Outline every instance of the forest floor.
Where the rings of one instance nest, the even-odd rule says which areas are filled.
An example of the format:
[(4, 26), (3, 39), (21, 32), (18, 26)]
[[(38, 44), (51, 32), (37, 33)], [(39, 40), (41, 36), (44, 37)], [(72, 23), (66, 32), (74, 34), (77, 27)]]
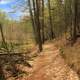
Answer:
[(7, 78), (7, 80), (79, 80), (77, 73), (70, 68), (66, 63), (65, 61), (60, 54), (60, 52), (58, 48), (53, 45), (55, 44), (49, 43), (45, 43), (47, 44), (43, 45), (43, 52), (39, 53), (38, 52), (38, 56), (35, 56), (32, 60), (28, 61), (32, 66), (33, 67), (27, 67), (26, 65), (20, 64), (16, 64), (16, 68), (19, 70), (26, 72), (27, 74), (14, 79), (15, 78), (11, 77)]
[(24, 78), (20, 78), (16, 80), (79, 80), (78, 76), (75, 71), (74, 71), (66, 64), (64, 60), (59, 53), (59, 49), (58, 49), (51, 43), (47, 43), (49, 44), (46, 44), (42, 47), (44, 48), (43, 52), (39, 53), (40, 55), (34, 59), (33, 63), (32, 61), (33, 67), (31, 69), (27, 69), (26, 71), (28, 71), (29, 70), (30, 74), (27, 78), (26, 75)]
[[(76, 41), (76, 43), (72, 46), (68, 43), (67, 45), (63, 46), (61, 46), (60, 53), (60, 54), (64, 59), (67, 64), (75, 71), (76, 71), (76, 72), (79, 76), (80, 78), (80, 39), (79, 37)], [(62, 43), (60, 42), (56, 44), (58, 44), (58, 45)]]

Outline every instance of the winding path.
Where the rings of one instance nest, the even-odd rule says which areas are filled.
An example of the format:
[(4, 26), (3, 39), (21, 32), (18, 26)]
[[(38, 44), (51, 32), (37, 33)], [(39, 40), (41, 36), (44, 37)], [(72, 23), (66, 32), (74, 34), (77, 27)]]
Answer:
[(27, 70), (31, 71), (31, 74), (27, 77), (21, 78), (23, 79), (17, 79), (20, 80), (79, 80), (78, 75), (75, 73), (77, 72), (75, 72), (65, 63), (64, 59), (60, 56), (59, 51), (53, 44), (47, 44), (43, 46), (44, 48), (43, 52), (41, 53), (40, 54), (34, 61), (33, 64), (33, 68), (29, 70), (29, 69)]

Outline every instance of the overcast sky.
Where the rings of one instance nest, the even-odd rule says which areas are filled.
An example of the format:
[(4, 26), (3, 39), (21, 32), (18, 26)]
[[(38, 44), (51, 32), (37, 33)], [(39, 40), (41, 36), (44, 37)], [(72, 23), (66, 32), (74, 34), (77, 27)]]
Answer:
[[(8, 15), (10, 18), (15, 19), (16, 19), (16, 20), (20, 18), (21, 15), (22, 17), (25, 13), (23, 11), (23, 7), (25, 7), (27, 2), (26, 0), (0, 0), (0, 10), (5, 11)], [(17, 6), (17, 7), (16, 8), (16, 6)], [(27, 12), (27, 14), (28, 14), (28, 13)]]

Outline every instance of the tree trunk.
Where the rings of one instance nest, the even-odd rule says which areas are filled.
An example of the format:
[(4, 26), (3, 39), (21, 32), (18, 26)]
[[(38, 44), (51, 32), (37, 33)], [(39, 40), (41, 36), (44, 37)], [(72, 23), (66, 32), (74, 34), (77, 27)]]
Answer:
[(39, 16), (39, 0), (36, 0), (36, 24), (37, 34), (38, 40), (39, 50), (41, 53), (42, 49), (42, 43), (40, 30), (41, 29)]
[[(36, 11), (35, 10), (33, 6), (33, 10), (31, 6), (31, 2), (32, 1), (28, 0), (28, 3), (30, 15), (32, 23), (34, 34), (35, 40), (37, 44), (37, 42), (36, 31), (34, 18), (32, 10)], [(33, 2), (34, 2), (34, 1), (33, 0)], [(33, 5), (34, 7), (34, 4)]]
[(9, 50), (6, 42), (5, 39), (3, 32), (2, 25), (0, 23), (0, 29), (2, 40), (2, 45), (7, 51), (9, 54)]
[(44, 0), (42, 0), (42, 43), (44, 43)]
[(77, 23), (76, 25), (77, 21), (77, 1), (76, 0), (72, 0), (72, 32), (71, 30), (72, 36), (72, 45), (75, 43), (77, 34), (76, 35), (76, 31)]
[(54, 31), (53, 33), (53, 28), (52, 17), (51, 19), (52, 15), (51, 17), (51, 11), (50, 0), (48, 0), (48, 5), (49, 15), (50, 27), (50, 32), (51, 38), (52, 40), (55, 36)]

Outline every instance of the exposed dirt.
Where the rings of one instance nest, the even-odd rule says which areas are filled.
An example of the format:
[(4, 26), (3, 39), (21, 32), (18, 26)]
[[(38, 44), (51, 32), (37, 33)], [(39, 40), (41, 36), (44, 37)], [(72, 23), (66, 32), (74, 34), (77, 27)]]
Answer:
[(44, 48), (43, 52), (38, 54), (41, 54), (33, 60), (35, 61), (29, 62), (31, 63), (33, 67), (31, 68), (27, 68), (26, 66), (18, 65), (17, 65), (19, 69), (23, 70), (24, 71), (29, 71), (30, 74), (28, 76), (24, 76), (17, 79), (15, 80), (79, 80), (78, 76), (75, 71), (74, 71), (65, 63), (64, 59), (60, 56), (59, 52), (59, 48), (58, 50), (54, 45), (49, 43), (50, 44), (47, 44), (43, 46)]

